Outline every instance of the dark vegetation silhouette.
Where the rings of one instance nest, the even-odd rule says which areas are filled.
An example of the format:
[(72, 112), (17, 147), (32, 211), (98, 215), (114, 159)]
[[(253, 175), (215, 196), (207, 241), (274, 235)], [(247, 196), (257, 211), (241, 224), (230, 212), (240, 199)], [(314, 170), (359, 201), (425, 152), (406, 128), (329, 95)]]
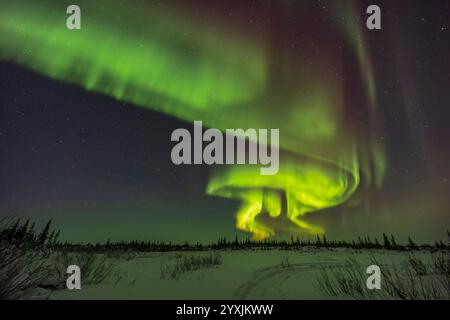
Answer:
[[(439, 250), (430, 250), (427, 255), (417, 255), (418, 247), (409, 236), (407, 247), (411, 249), (407, 254), (406, 259), (400, 263), (392, 263), (379, 259), (373, 251), (370, 257), (370, 264), (380, 266), (382, 281), (382, 290), (369, 290), (366, 285), (366, 272), (367, 262), (361, 263), (355, 255), (348, 256), (344, 265), (332, 267), (322, 267), (316, 282), (320, 290), (331, 297), (351, 297), (355, 299), (386, 299), (409, 300), (450, 300), (450, 265), (448, 257), (448, 247), (441, 241), (435, 243), (434, 248)], [(399, 248), (393, 237), (389, 240), (387, 236), (383, 234), (384, 245), (390, 248)], [(450, 232), (447, 231), (448, 244), (450, 244)]]
[(386, 299), (409, 300), (446, 300), (450, 299), (450, 269), (447, 253), (441, 251), (428, 253), (428, 259), (423, 255), (420, 256), (414, 253), (407, 255), (406, 259), (398, 263), (391, 263), (385, 259), (381, 259), (372, 253), (370, 259), (369, 264), (380, 266), (381, 274), (381, 290), (369, 290), (366, 285), (367, 275), (365, 271), (368, 265), (367, 261), (362, 262), (355, 256), (348, 256), (344, 265), (336, 267), (323, 267), (317, 279), (317, 284), (320, 290), (331, 297), (350, 297), (356, 299)]
[(206, 255), (179, 255), (175, 257), (175, 262), (176, 263), (172, 264), (167, 261), (163, 261), (160, 267), (160, 278), (163, 279), (168, 278), (177, 279), (183, 274), (187, 272), (219, 266), (223, 263), (223, 259), (221, 254), (213, 251), (209, 251)]
[(51, 230), (51, 226), (52, 220), (50, 219), (40, 233), (35, 229), (35, 225), (34, 221), (30, 226), (30, 220), (28, 219), (24, 222), (19, 218), (13, 223), (9, 223), (4, 220), (2, 222), (2, 226), (0, 229), (0, 241), (8, 243), (19, 247), (32, 249), (42, 247), (46, 247), (55, 245), (59, 236), (60, 231)]
[(47, 299), (52, 290), (65, 288), (66, 269), (70, 264), (75, 264), (83, 268), (83, 278), (85, 284), (100, 283), (111, 273), (112, 265), (106, 261), (106, 258), (99, 255), (94, 255), (87, 251), (83, 252), (71, 252), (65, 247), (58, 244), (59, 231), (52, 229), (50, 219), (41, 231), (37, 231), (34, 223), (30, 224), (29, 220), (23, 221), (19, 218), (13, 222), (0, 218), (0, 300), (21, 299)]
[(219, 238), (217, 242), (206, 244), (185, 242), (181, 244), (159, 241), (146, 241), (138, 240), (113, 242), (109, 240), (102, 243), (74, 243), (66, 241), (58, 241), (60, 231), (51, 229), (51, 218), (40, 232), (36, 231), (34, 222), (30, 225), (29, 219), (23, 222), (20, 218), (0, 230), (0, 241), (9, 243), (19, 247), (32, 249), (43, 248), (61, 251), (90, 251), (94, 252), (127, 251), (145, 252), (150, 251), (192, 251), (215, 250), (247, 250), (260, 249), (264, 250), (279, 249), (295, 250), (306, 247), (332, 249), (334, 248), (367, 249), (400, 250), (398, 251), (419, 250), (447, 249), (448, 245), (439, 240), (432, 245), (428, 244), (417, 245), (409, 236), (407, 244), (399, 244), (393, 235), (382, 234), (382, 244), (376, 237), (372, 239), (368, 236), (364, 237), (358, 237), (356, 241), (330, 240), (325, 235), (321, 236), (317, 235), (315, 240), (307, 239), (301, 240), (297, 237), (291, 236), (289, 240), (266, 239), (258, 241), (253, 240), (248, 237), (243, 239), (236, 237), (230, 240), (224, 237)]
[[(182, 244), (156, 241), (141, 241), (137, 240), (113, 242), (109, 240), (102, 243), (74, 243), (59, 240), (60, 231), (52, 228), (52, 220), (49, 220), (41, 230), (37, 230), (34, 222), (20, 219), (10, 220), (0, 218), (0, 300), (7, 299), (14, 299), (35, 298), (36, 289), (48, 290), (39, 298), (47, 298), (52, 290), (65, 288), (66, 270), (68, 265), (75, 264), (83, 267), (85, 283), (101, 283), (112, 273), (113, 265), (109, 259), (128, 257), (132, 258), (140, 252), (190, 251), (204, 251), (210, 253), (205, 256), (199, 255), (180, 258), (175, 265), (163, 275), (172, 278), (177, 278), (180, 274), (200, 268), (208, 268), (222, 264), (222, 257), (216, 251), (225, 250), (291, 250), (314, 249), (332, 250), (336, 248), (348, 248), (356, 251), (369, 249), (378, 250), (414, 251), (425, 250), (436, 252), (447, 250), (449, 245), (437, 240), (434, 244), (418, 244), (409, 237), (407, 243), (401, 244), (391, 235), (383, 234), (381, 242), (377, 238), (361, 237), (353, 241), (333, 240), (324, 236), (318, 236), (313, 239), (301, 239), (293, 236), (288, 240), (267, 239), (259, 241), (251, 240), (250, 238), (240, 239), (237, 236), (233, 239), (220, 238), (217, 242), (206, 244), (186, 242)], [(431, 267), (424, 266), (421, 261), (411, 258), (408, 262), (415, 274), (426, 274)], [(439, 265), (442, 272), (448, 272), (448, 260), (437, 260), (433, 270), (439, 270)], [(282, 262), (282, 266), (287, 268), (291, 264), (287, 256)], [(450, 240), (450, 233), (446, 233)]]
[(20, 219), (16, 219), (15, 223), (11, 223), (4, 218), (0, 220), (0, 300), (29, 298), (33, 293), (34, 289), (47, 279), (48, 273), (46, 262), (48, 255), (47, 245), (53, 245), (56, 240), (56, 233), (49, 234), (51, 221), (49, 221), (44, 229), (40, 232), (36, 232), (34, 223), (30, 225), (29, 219), (22, 223)]

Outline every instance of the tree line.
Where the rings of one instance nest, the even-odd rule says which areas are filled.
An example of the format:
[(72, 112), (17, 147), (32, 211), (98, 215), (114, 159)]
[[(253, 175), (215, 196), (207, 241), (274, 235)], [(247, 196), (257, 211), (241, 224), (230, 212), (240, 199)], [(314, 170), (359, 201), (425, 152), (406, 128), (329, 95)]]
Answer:
[[(418, 244), (409, 237), (407, 243), (401, 245), (393, 235), (382, 234), (381, 238), (361, 237), (351, 241), (341, 240), (330, 240), (324, 235), (318, 236), (314, 239), (300, 239), (291, 235), (289, 240), (270, 239), (258, 240), (253, 240), (248, 237), (240, 240), (237, 235), (234, 239), (228, 239), (224, 237), (219, 238), (217, 242), (207, 244), (187, 242), (180, 244), (170, 242), (133, 240), (129, 241), (108, 241), (100, 243), (74, 243), (66, 241), (59, 241), (60, 230), (53, 229), (51, 219), (46, 223), (42, 230), (37, 231), (35, 225), (28, 220), (23, 221), (19, 218), (0, 229), (0, 241), (5, 241), (9, 243), (28, 248), (45, 247), (58, 250), (79, 251), (94, 251), (98, 252), (119, 250), (140, 251), (191, 251), (214, 250), (245, 250), (260, 249), (264, 250), (279, 249), (292, 250), (311, 247), (328, 249), (337, 248), (362, 249), (407, 250), (434, 249), (448, 249), (448, 245), (439, 240), (432, 244)], [(448, 239), (450, 239), (450, 234), (447, 230)]]

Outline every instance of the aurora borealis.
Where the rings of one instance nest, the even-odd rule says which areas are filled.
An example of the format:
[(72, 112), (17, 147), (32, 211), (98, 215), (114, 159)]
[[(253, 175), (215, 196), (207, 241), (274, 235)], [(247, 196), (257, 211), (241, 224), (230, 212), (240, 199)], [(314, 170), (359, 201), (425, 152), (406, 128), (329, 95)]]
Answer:
[[(413, 5), (411, 15), (402, 18), (397, 15), (406, 4), (386, 4), (386, 26), (382, 35), (364, 30), (364, 5), (351, 2), (321, 1), (202, 2), (150, 1), (78, 1), (83, 16), (82, 31), (68, 31), (65, 27), (65, 3), (53, 1), (2, 2), (0, 17), (0, 53), (5, 69), (29, 78), (26, 72), (32, 72), (33, 82), (47, 81), (49, 99), (61, 109), (38, 125), (31, 120), (25, 132), (47, 141), (57, 133), (45, 123), (56, 123), (66, 138), (56, 140), (58, 144), (70, 143), (64, 157), (57, 148), (38, 143), (50, 152), (40, 152), (42, 162), (78, 158), (92, 168), (56, 178), (64, 169), (62, 164), (41, 168), (39, 176), (54, 177), (41, 184), (49, 186), (55, 183), (68, 195), (57, 201), (58, 211), (84, 211), (78, 204), (87, 201), (86, 218), (82, 212), (74, 225), (80, 230), (97, 216), (102, 221), (111, 213), (117, 223), (131, 219), (141, 228), (152, 230), (159, 224), (160, 237), (171, 239), (172, 233), (180, 233), (185, 239), (194, 240), (203, 229), (208, 239), (235, 232), (231, 229), (214, 228), (206, 216), (220, 212), (217, 225), (227, 225), (235, 219), (235, 226), (260, 240), (270, 236), (332, 234), (346, 235), (358, 232), (380, 232), (393, 226), (406, 234), (403, 224), (419, 227), (423, 218), (413, 213), (406, 224), (403, 211), (415, 206), (403, 194), (429, 193), (428, 184), (441, 189), (419, 205), (432, 211), (423, 238), (430, 238), (438, 227), (448, 226), (448, 200), (443, 195), (448, 188), (446, 167), (438, 174), (424, 169), (432, 160), (445, 158), (449, 154), (437, 147), (425, 152), (426, 141), (409, 139), (436, 113), (434, 109), (426, 116), (417, 115), (417, 104), (429, 101), (431, 91), (424, 82), (425, 71), (412, 72), (409, 65), (415, 52), (430, 60), (428, 51), (409, 50), (415, 43), (395, 34), (418, 15), (425, 15), (420, 4)], [(280, 171), (274, 176), (261, 176), (258, 166), (243, 165), (173, 168), (168, 157), (148, 152), (170, 152), (170, 129), (178, 126), (190, 127), (193, 120), (202, 120), (205, 125), (223, 130), (230, 128), (276, 128), (280, 130)], [(47, 114), (32, 96), (21, 102), (2, 89), (4, 121), (14, 116), (14, 103)], [(26, 205), (26, 215), (52, 215), (54, 210), (45, 211), (45, 204), (56, 205), (41, 188)], [(415, 177), (422, 182), (422, 187), (401, 184), (390, 175), (401, 162), (405, 182)], [(9, 190), (4, 193), (3, 211), (20, 209), (24, 201), (10, 195)], [(89, 184), (95, 171), (103, 172), (100, 183), (96, 177), (91, 196), (85, 197), (81, 186)], [(17, 147), (10, 142), (4, 161), (17, 164)], [(14, 182), (16, 190), (22, 190), (27, 176), (17, 177), (8, 172), (4, 176)], [(150, 237), (132, 227), (120, 233), (125, 238)], [(196, 231), (185, 230), (183, 223), (173, 222), (181, 217), (196, 221)], [(429, 28), (440, 34), (442, 42), (449, 29), (439, 30), (442, 21), (435, 21)], [(84, 148), (83, 136), (96, 136), (99, 131), (102, 137)], [(64, 108), (78, 121), (64, 127)], [(406, 153), (427, 158), (421, 162), (403, 158)], [(102, 142), (108, 146), (105, 155), (94, 149)], [(116, 193), (124, 187), (138, 190), (138, 204), (132, 190)], [(108, 119), (118, 127), (110, 136), (102, 134), (111, 131)], [(449, 105), (448, 93), (442, 92), (441, 103)], [(72, 107), (66, 105), (65, 91), (70, 92)], [(118, 163), (131, 161), (131, 165), (120, 165), (120, 173), (114, 171)], [(72, 185), (62, 177), (69, 176), (79, 181)], [(19, 134), (4, 129), (14, 139), (21, 139)], [(448, 84), (448, 73), (437, 86)], [(103, 239), (111, 236), (110, 230), (104, 230)], [(140, 149), (130, 149), (137, 139)], [(390, 117), (396, 117), (398, 123), (389, 122)], [(373, 218), (370, 227), (362, 225)], [(9, 77), (2, 73), (2, 84)], [(133, 111), (122, 111), (121, 105)], [(408, 70), (408, 79), (401, 71)]]

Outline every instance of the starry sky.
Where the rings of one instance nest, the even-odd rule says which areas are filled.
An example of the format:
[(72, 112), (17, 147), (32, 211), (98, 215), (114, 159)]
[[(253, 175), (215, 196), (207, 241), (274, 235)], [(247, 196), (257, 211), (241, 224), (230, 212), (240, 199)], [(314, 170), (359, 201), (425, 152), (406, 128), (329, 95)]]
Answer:
[[(110, 9), (104, 0), (93, 5), (81, 0), (83, 36), (65, 30), (65, 3), (43, 0), (42, 6), (27, 10), (17, 5), (9, 7), (2, 1), (0, 32), (0, 215), (28, 217), (41, 223), (50, 217), (61, 230), (61, 239), (71, 241), (142, 240), (185, 241), (214, 241), (223, 236), (310, 236), (320, 227), (331, 238), (349, 238), (368, 234), (393, 233), (403, 240), (410, 235), (419, 242), (445, 239), (445, 231), (450, 229), (449, 169), (450, 63), (450, 3), (446, 1), (376, 1), (382, 10), (382, 30), (365, 30), (365, 8), (373, 2), (360, 1), (349, 6), (333, 1), (210, 1), (167, 2), (117, 1)], [(280, 127), (281, 165), (279, 178), (261, 179), (245, 167), (219, 168), (202, 165), (174, 166), (170, 159), (172, 131), (178, 128), (191, 129), (195, 118), (219, 129), (241, 127)], [(279, 203), (281, 215), (251, 214), (253, 208), (269, 208)], [(36, 29), (44, 16), (47, 25)]]

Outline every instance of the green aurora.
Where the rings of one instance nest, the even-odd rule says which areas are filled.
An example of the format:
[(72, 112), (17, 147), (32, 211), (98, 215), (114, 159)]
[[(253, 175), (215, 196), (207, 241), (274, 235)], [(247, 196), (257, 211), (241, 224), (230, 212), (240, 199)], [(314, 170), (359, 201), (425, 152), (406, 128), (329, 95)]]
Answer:
[[(283, 214), (298, 227), (298, 231), (315, 235), (326, 232), (322, 227), (308, 222), (307, 214), (343, 204), (359, 189), (371, 184), (381, 185), (386, 165), (386, 157), (382, 146), (372, 138), (377, 132), (377, 103), (375, 97), (375, 84), (370, 60), (361, 31), (354, 22), (354, 10), (350, 3), (333, 9), (332, 13), (350, 18), (329, 27), (329, 36), (322, 40), (324, 46), (336, 44), (331, 39), (340, 37), (352, 53), (364, 88), (363, 96), (359, 101), (361, 108), (368, 109), (370, 126), (363, 132), (355, 129), (346, 115), (348, 99), (344, 95), (344, 82), (328, 76), (329, 68), (345, 68), (342, 58), (326, 52), (317, 55), (309, 45), (301, 49), (293, 62), (288, 58), (292, 52), (282, 46), (269, 50), (274, 40), (266, 35), (255, 36), (254, 31), (238, 32), (218, 21), (215, 28), (206, 28), (203, 21), (196, 20), (194, 14), (170, 4), (171, 11), (152, 3), (131, 7), (124, 1), (81, 1), (77, 3), (82, 9), (82, 31), (68, 31), (65, 27), (65, 4), (46, 1), (3, 2), (0, 17), (0, 58), (22, 65), (51, 78), (79, 85), (87, 90), (104, 94), (140, 107), (155, 110), (189, 122), (201, 119), (206, 126), (217, 128), (280, 128), (280, 170), (275, 176), (261, 176), (257, 166), (236, 165), (214, 168), (207, 187), (207, 194), (241, 200), (242, 205), (236, 215), (236, 228), (250, 232), (256, 240), (276, 234), (278, 226), (269, 222)], [(263, 222), (257, 217), (266, 214), (271, 218)], [(121, 11), (120, 19), (115, 13)]]

